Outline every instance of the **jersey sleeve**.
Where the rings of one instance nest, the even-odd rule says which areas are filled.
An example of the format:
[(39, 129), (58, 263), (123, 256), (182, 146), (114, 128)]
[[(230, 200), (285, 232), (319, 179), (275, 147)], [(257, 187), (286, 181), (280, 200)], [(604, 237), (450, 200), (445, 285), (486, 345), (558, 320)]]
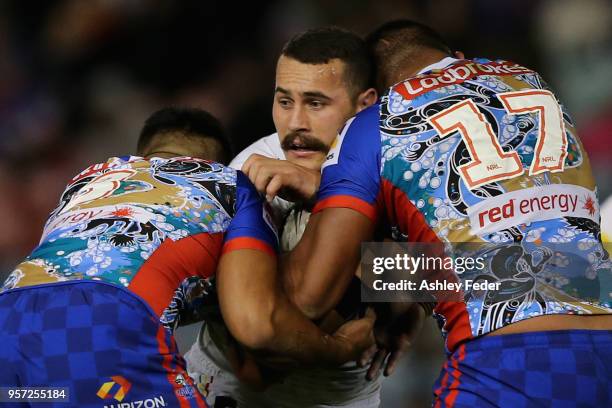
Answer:
[[(280, 145), (280, 141), (277, 133), (274, 133), (258, 140), (250, 145), (238, 154), (231, 162), (229, 166), (239, 171), (252, 154), (258, 154), (270, 158), (285, 160), (285, 155)], [(271, 212), (275, 221), (275, 224), (280, 230), (283, 224), (284, 219), (292, 208), (294, 204), (281, 198), (276, 196), (270, 204), (272, 208)]]
[(243, 249), (252, 249), (261, 250), (275, 257), (278, 249), (278, 243), (277, 232), (274, 226), (268, 205), (261, 198), (252, 184), (248, 179), (241, 171), (237, 171), (236, 194), (236, 212), (225, 233), (222, 253), (226, 253), (234, 250)]
[(376, 217), (376, 201), (380, 187), (380, 168), (381, 146), (379, 128), (379, 105), (377, 104), (359, 113), (359, 114), (348, 121), (333, 145), (322, 168), (322, 178), (316, 204), (312, 213), (318, 212), (326, 208), (349, 208), (357, 211), (375, 221)]

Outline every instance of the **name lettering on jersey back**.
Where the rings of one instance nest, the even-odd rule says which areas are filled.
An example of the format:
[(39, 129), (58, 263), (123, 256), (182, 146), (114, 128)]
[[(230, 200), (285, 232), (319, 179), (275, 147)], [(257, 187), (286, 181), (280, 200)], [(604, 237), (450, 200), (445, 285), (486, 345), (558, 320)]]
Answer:
[(470, 220), (471, 232), (475, 235), (481, 235), (496, 232), (510, 227), (533, 222), (542, 221), (569, 216), (569, 217), (588, 218), (595, 222), (599, 221), (599, 211), (595, 193), (583, 187), (572, 185), (558, 184), (535, 187), (503, 194), (499, 196), (485, 200), (469, 208), (467, 212)]
[(407, 99), (412, 99), (425, 93), (446, 86), (461, 83), (469, 79), (483, 75), (488, 75), (503, 76), (533, 73), (533, 71), (514, 63), (507, 61), (491, 62), (480, 64), (473, 62), (453, 65), (445, 69), (429, 74), (417, 76), (395, 86), (395, 91)]

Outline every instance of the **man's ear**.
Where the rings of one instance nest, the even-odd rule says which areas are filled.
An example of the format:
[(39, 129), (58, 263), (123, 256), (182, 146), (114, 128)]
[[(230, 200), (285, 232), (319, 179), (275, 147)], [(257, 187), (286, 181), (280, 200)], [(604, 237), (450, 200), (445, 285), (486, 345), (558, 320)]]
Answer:
[(377, 91), (373, 88), (369, 88), (358, 95), (357, 102), (357, 113), (364, 109), (376, 103), (378, 96)]
[(463, 52), (461, 51), (456, 51), (453, 53), (455, 58), (460, 59), (465, 59), (465, 56)]

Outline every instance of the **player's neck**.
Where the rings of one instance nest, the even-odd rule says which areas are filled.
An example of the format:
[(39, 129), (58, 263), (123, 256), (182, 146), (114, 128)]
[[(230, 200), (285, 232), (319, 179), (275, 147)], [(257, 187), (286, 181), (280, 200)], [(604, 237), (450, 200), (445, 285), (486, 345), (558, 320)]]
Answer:
[(389, 84), (386, 86), (390, 86), (415, 76), (424, 68), (436, 63), (449, 56), (448, 54), (437, 50), (426, 50), (418, 53), (418, 55), (412, 55), (409, 57), (404, 59), (403, 63), (399, 65), (398, 69), (389, 76), (388, 80)]

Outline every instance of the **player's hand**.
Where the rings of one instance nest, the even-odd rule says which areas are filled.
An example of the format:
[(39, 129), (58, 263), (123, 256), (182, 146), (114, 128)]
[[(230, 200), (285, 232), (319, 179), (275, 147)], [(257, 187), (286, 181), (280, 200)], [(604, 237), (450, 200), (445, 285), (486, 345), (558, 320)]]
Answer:
[[(366, 366), (369, 362), (370, 366), (366, 376), (367, 380), (374, 380), (379, 374), (380, 370), (384, 367), (383, 372), (384, 376), (389, 376), (394, 372), (398, 362), (402, 356), (410, 347), (422, 328), (426, 315), (424, 309), (417, 303), (411, 303), (405, 311), (394, 310), (390, 315), (396, 315), (390, 321), (384, 322), (377, 322), (374, 332), (376, 343), (363, 353), (358, 362), (360, 366)], [(398, 309), (401, 304), (392, 304), (388, 304), (392, 308)]]
[(266, 195), (266, 199), (270, 201), (277, 195), (289, 201), (313, 201), (320, 184), (320, 172), (298, 165), (286, 160), (274, 159), (262, 156), (258, 154), (252, 154), (244, 164), (241, 169), (249, 178), (259, 192)]
[(340, 326), (333, 335), (334, 340), (338, 341), (341, 345), (341, 351), (337, 357), (340, 364), (348, 361), (355, 360), (367, 350), (375, 344), (373, 329), (376, 319), (376, 315), (373, 309), (368, 308), (364, 317), (357, 320), (352, 320)]

